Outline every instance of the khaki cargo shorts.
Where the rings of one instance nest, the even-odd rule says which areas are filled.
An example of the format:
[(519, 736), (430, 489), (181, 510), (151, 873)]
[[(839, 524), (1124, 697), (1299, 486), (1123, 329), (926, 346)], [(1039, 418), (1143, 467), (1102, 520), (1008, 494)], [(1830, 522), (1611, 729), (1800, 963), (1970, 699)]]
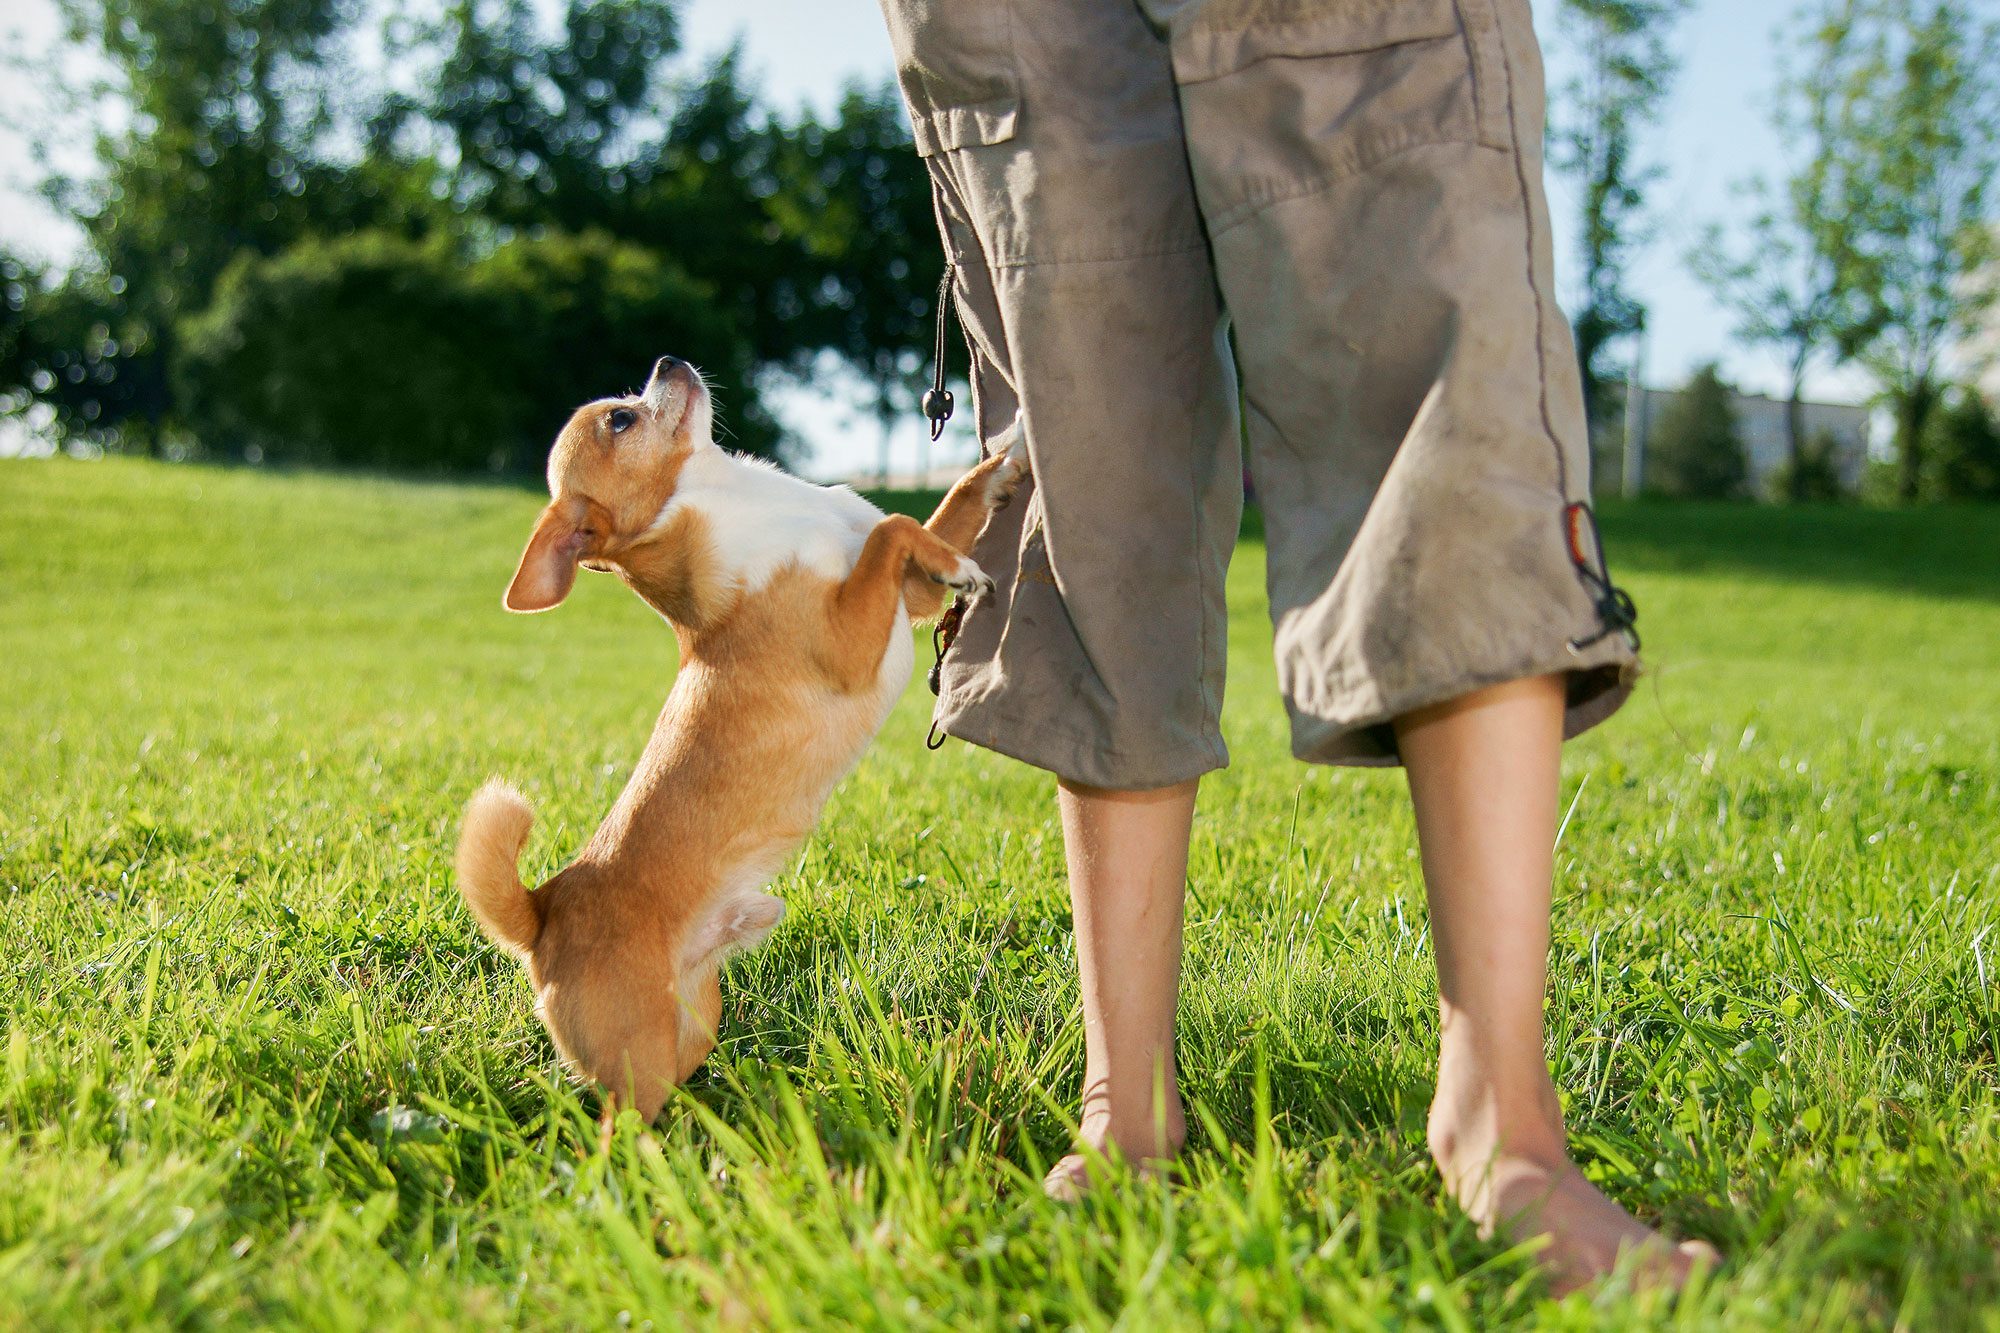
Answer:
[(1551, 239), (1542, 182), (1543, 74), (1526, 0), (884, 0), (918, 149), (929, 166), (959, 314), (971, 349), (975, 423), (986, 450), (1025, 445), (1034, 482), (990, 525), (973, 553), (1000, 588), (970, 612), (944, 666), (940, 728), (1078, 782), (1129, 789), (1171, 784), (1227, 763), (1218, 723), (1227, 650), (1224, 578), (1243, 503), (1243, 440), (1266, 525), (1277, 667), (1298, 758), (1347, 765), (1397, 762), (1391, 718), (1495, 682), (1567, 672), (1569, 735), (1595, 724), (1621, 705), (1636, 667), (1626, 601), (1610, 587), (1588, 510), (1587, 441), (1572, 336), (1553, 298)]

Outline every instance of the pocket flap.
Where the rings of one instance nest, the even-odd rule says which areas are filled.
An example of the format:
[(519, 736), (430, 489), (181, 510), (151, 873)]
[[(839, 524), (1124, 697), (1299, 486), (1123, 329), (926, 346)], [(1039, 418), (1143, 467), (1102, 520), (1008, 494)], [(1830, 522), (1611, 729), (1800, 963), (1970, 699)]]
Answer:
[(1172, 33), (1172, 58), (1176, 79), (1184, 84), (1219, 78), (1268, 57), (1305, 57), (1359, 53), (1410, 42), (1458, 36), (1462, 28), (1455, 0), (1231, 0), (1219, 4), (1212, 1), (1199, 8), (1197, 20)]
[(1019, 113), (1019, 97), (1008, 96), (972, 105), (957, 105), (912, 112), (913, 137), (919, 156), (927, 156), (953, 149), (1004, 142), (1014, 137)]
[(1020, 101), (1014, 49), (1012, 0), (882, 0), (900, 85), (911, 119), (918, 154), (928, 157), (947, 150), (1004, 142), (1014, 137)]

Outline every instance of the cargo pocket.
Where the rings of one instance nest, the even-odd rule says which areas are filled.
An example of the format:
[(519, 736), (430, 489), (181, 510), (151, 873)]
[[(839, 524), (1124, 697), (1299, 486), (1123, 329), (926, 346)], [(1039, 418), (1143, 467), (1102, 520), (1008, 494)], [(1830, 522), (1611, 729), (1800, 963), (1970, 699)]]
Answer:
[(912, 120), (914, 140), (919, 154), (927, 158), (952, 149), (1005, 142), (1013, 137), (1021, 103), (1015, 65), (1012, 4), (1005, 0), (881, 0), (895, 55), (899, 85)]
[(1417, 147), (1459, 142), (1504, 150), (1512, 147), (1504, 58), (1490, 0), (1232, 0), (1206, 4), (1172, 34), (1172, 55), (1205, 211), (1212, 230), (1219, 230), (1269, 204), (1309, 193)]

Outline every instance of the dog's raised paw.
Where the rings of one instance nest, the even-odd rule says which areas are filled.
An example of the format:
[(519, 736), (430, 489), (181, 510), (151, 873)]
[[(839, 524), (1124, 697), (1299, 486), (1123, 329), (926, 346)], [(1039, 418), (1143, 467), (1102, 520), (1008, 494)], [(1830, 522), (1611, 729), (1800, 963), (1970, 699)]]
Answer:
[(976, 600), (992, 592), (995, 585), (993, 579), (968, 557), (961, 556), (955, 568), (950, 574), (934, 577), (936, 581), (960, 593), (966, 594)]
[(1028, 475), (1029, 465), (1022, 453), (1017, 450), (1006, 455), (987, 477), (985, 488), (985, 499), (989, 509), (1003, 508), (1012, 498), (1021, 481)]

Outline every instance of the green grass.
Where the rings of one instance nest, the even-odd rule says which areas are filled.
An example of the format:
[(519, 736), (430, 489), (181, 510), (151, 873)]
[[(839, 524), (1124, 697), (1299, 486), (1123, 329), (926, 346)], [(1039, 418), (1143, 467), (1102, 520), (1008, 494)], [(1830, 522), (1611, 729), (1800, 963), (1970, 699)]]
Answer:
[(706, 1325), (1531, 1327), (2000, 1328), (2000, 866), (2000, 512), (1606, 507), (1607, 540), (1642, 608), (1652, 674), (1623, 716), (1570, 751), (1549, 1047), (1585, 1169), (1626, 1206), (1725, 1250), (1726, 1270), (1674, 1301), (1609, 1287), (1552, 1303), (1527, 1257), (1486, 1243), (1437, 1195), (1421, 1132), (1435, 1039), (1433, 974), (1409, 821), (1396, 773), (1308, 770), (1287, 759), (1263, 624), (1261, 547), (1245, 545), (1232, 576), (1231, 769), (1204, 785), (1196, 837), (1181, 1053), (1198, 1121), (1180, 1184), (1130, 1181), (1073, 1211), (1044, 1202), (1031, 1182), (1064, 1143), (1082, 1057), (1060, 845), (1045, 777), (962, 745), (924, 752), (927, 699), (918, 683), (778, 889), (792, 909), (768, 946), (729, 967), (722, 1048), (645, 1140), (628, 1128), (597, 1156), (590, 1095), (567, 1083), (532, 1017), (521, 971), (481, 941), (452, 890), (447, 863), (463, 798), (493, 772), (521, 782), (542, 811), (527, 868), (552, 871), (596, 823), (636, 758), (672, 672), (672, 640), (613, 579), (588, 577), (557, 614), (511, 618), (497, 604), (537, 498), (513, 489), (60, 460), (0, 466), (0, 1326), (693, 1327)]

